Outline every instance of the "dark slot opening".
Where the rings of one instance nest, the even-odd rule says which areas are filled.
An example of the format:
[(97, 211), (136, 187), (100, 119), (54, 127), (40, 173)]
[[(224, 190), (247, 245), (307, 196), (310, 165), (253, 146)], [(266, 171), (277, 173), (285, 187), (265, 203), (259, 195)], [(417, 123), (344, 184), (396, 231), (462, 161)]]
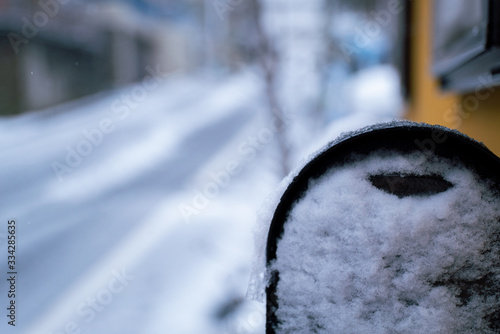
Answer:
[(370, 182), (377, 188), (388, 193), (393, 194), (401, 198), (411, 196), (428, 196), (440, 193), (445, 191), (454, 186), (453, 184), (445, 180), (442, 176), (436, 175), (416, 175), (394, 174), (382, 174), (380, 175), (371, 175), (369, 178)]

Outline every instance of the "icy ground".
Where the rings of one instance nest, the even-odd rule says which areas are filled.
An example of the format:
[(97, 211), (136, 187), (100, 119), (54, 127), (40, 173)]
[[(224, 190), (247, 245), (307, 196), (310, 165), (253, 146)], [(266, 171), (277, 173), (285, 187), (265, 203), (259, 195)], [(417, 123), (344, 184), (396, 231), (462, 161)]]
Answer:
[[(1, 198), (0, 229), (0, 308), (4, 310), (8, 302), (6, 279), (7, 266), (6, 237), (8, 218), (17, 220), (16, 268), (17, 272), (16, 303), (17, 316), (15, 330), (8, 325), (3, 310), (0, 333), (170, 333), (179, 334), (262, 333), (264, 323), (264, 305), (245, 299), (253, 244), (251, 231), (255, 221), (255, 213), (267, 194), (276, 186), (281, 178), (273, 124), (263, 105), (261, 83), (252, 74), (243, 74), (214, 82), (201, 77), (169, 76), (159, 87), (147, 91), (146, 95), (138, 95), (136, 87), (130, 87), (41, 111), (0, 119), (0, 194)], [(330, 131), (331, 135), (376, 121), (386, 120), (387, 116), (360, 118), (358, 113), (353, 122), (346, 121)]]
[[(245, 296), (247, 268), (252, 247), (250, 229), (261, 194), (278, 180), (251, 154), (266, 147), (254, 147), (245, 139), (264, 126), (259, 100), (259, 86), (253, 77), (241, 76), (220, 82), (216, 85), (202, 78), (170, 78), (140, 101), (127, 105), (123, 96), (132, 94), (133, 87), (49, 110), (3, 119), (0, 124), (0, 141), (2, 209), (2, 245), (6, 242), (7, 219), (16, 218), (18, 226), (17, 271), (18, 304), (16, 333), (61, 333), (76, 327), (87, 333), (221, 333), (221, 309)], [(227, 175), (226, 164), (239, 164), (240, 168)], [(1, 303), (7, 305), (5, 285), (1, 284)], [(66, 161), (69, 150), (82, 153)], [(82, 132), (95, 134), (93, 144)], [(209, 174), (222, 175), (214, 184)], [(6, 272), (6, 261), (2, 261), (2, 278)], [(6, 321), (1, 321), (2, 333), (6, 328)]]

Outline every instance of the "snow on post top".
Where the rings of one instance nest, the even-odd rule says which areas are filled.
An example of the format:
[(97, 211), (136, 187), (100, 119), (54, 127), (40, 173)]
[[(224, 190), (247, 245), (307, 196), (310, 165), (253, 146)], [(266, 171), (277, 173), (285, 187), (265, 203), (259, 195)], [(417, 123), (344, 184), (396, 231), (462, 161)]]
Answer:
[[(307, 189), (297, 197), (288, 211), (280, 237), (276, 239), (276, 255), (268, 265), (268, 272), (279, 273), (279, 279), (270, 286), (274, 291), (273, 330), (277, 333), (472, 333), (499, 333), (500, 291), (500, 199), (497, 184), (479, 174), (453, 154), (424, 154), (417, 150), (401, 150), (386, 142), (377, 149), (349, 153), (316, 177), (308, 178)], [(304, 176), (304, 170), (333, 147), (356, 137), (365, 136), (370, 148), (377, 147), (376, 137), (368, 134), (391, 128), (439, 130), (471, 142), (479, 151), (485, 148), (465, 136), (444, 128), (408, 122), (393, 122), (366, 128), (340, 136), (288, 177), (282, 186), (281, 193), (286, 192)]]
[[(497, 317), (500, 310), (500, 210), (499, 195), (469, 170), (453, 162), (442, 159), (422, 162), (420, 154), (412, 154), (405, 156), (385, 151), (376, 152), (369, 158), (334, 169), (312, 183), (304, 197), (295, 205), (285, 224), (283, 236), (278, 243), (276, 259), (271, 268), (279, 273), (279, 281), (276, 288), (278, 307), (276, 314), (281, 323), (275, 333), (498, 333), (499, 325)], [(370, 175), (393, 175), (397, 174), (441, 175), (452, 187), (432, 195), (396, 196), (374, 186), (370, 180)]]

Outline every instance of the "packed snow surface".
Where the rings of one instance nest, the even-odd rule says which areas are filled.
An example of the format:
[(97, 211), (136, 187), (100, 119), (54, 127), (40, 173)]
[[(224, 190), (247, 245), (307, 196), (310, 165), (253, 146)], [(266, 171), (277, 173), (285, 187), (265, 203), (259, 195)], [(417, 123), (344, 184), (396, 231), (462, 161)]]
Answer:
[[(389, 151), (378, 151), (366, 157), (353, 156), (346, 165), (333, 168), (319, 178), (311, 181), (307, 192), (294, 206), (285, 224), (283, 236), (278, 242), (277, 257), (271, 268), (280, 274), (276, 292), (279, 306), (276, 315), (281, 322), (277, 333), (498, 333), (500, 305), (500, 210), (499, 195), (487, 180), (482, 179), (459, 162), (437, 157), (429, 157), (417, 152), (404, 155)], [(437, 175), (453, 185), (445, 191), (431, 195), (414, 195), (399, 197), (376, 187), (370, 182), (370, 175)]]

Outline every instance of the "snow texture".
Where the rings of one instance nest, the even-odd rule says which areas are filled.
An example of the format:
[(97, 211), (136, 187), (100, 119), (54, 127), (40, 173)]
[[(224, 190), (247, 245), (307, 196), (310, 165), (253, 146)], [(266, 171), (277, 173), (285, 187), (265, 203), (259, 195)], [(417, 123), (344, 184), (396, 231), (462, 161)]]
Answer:
[[(307, 193), (294, 206), (284, 228), (284, 234), (278, 244), (277, 259), (271, 266), (281, 274), (277, 289), (278, 304), (277, 316), (281, 321), (277, 333), (498, 333), (498, 315), (500, 311), (500, 212), (499, 195), (488, 182), (463, 166), (460, 162), (438, 157), (423, 156), (417, 152), (404, 155), (389, 151), (377, 151), (367, 157), (353, 156), (348, 164), (333, 168), (316, 180), (311, 181)], [(454, 186), (445, 191), (429, 196), (409, 196), (400, 198), (373, 186), (369, 178), (373, 175), (396, 174), (439, 175)], [(340, 141), (359, 133), (341, 136)], [(365, 132), (380, 127), (376, 126), (361, 130)], [(388, 126), (404, 124), (398, 122)]]
[[(439, 129), (445, 129), (448, 131), (455, 131), (444, 127), (431, 125), (403, 120), (395, 120), (388, 122), (381, 122), (362, 127), (356, 127), (358, 122), (351, 119), (345, 122), (339, 127), (334, 125), (326, 130), (327, 135), (335, 140), (323, 139), (312, 145), (312, 147), (318, 147), (311, 153), (303, 155), (306, 157), (299, 161), (297, 165), (275, 188), (267, 197), (263, 202), (257, 214), (258, 220), (253, 232), (254, 236), (254, 256), (252, 266), (252, 270), (247, 295), (249, 299), (264, 302), (264, 291), (268, 280), (266, 276), (266, 255), (265, 255), (268, 231), (275, 209), (280, 201), (281, 197), (290, 184), (299, 173), (308, 163), (331, 147), (343, 141), (355, 136), (384, 128), (397, 127), (402, 126), (411, 127), (415, 126), (422, 127), (431, 127)], [(456, 133), (465, 137), (465, 136), (456, 130)], [(340, 131), (343, 127), (344, 131)]]

